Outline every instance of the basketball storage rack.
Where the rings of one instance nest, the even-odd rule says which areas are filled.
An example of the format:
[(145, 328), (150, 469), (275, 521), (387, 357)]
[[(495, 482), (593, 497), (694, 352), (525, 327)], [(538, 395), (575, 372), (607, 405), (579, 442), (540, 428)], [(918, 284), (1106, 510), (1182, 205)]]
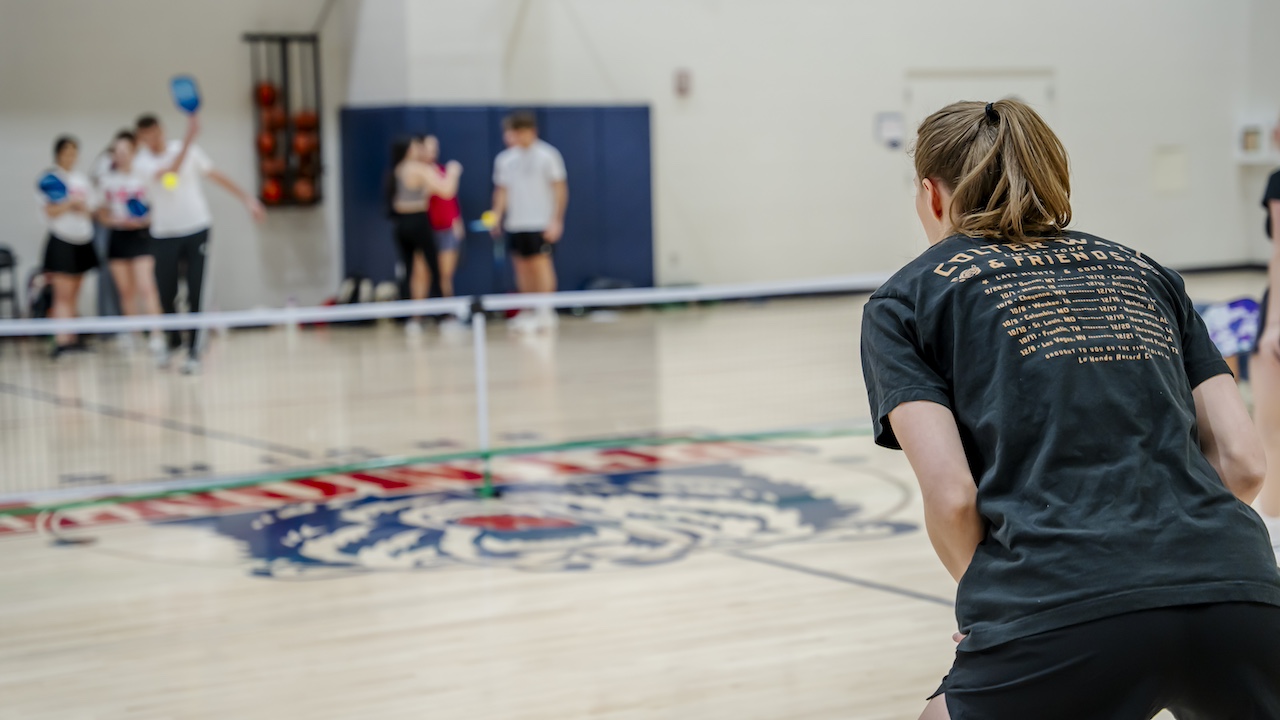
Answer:
[(250, 46), (256, 153), (258, 157), (258, 197), (269, 207), (318, 205), (323, 199), (322, 174), (322, 125), (321, 72), (318, 35), (313, 33), (247, 33), (242, 38)]

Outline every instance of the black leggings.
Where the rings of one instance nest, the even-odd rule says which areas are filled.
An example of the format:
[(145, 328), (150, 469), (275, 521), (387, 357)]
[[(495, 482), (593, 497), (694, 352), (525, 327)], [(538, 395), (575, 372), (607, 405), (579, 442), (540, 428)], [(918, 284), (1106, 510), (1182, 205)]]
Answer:
[(422, 253), (431, 275), (431, 282), (428, 292), (428, 297), (438, 296), (439, 278), (438, 252), (435, 244), (434, 233), (426, 212), (404, 214), (395, 214), (394, 219), (395, 240), (404, 268), (404, 275), (400, 283), (401, 297), (409, 299), (409, 285), (413, 264), (413, 258), (416, 253)]
[[(173, 238), (156, 238), (151, 242), (155, 263), (155, 273), (159, 297), (164, 313), (169, 314), (175, 313), (179, 276), (185, 272), (188, 308), (191, 313), (198, 313), (201, 309), (202, 291), (209, 233), (207, 229), (191, 235)], [(204, 333), (197, 331), (191, 331), (189, 350), (191, 357), (199, 357)], [(168, 348), (174, 350), (182, 346), (184, 331), (167, 331)]]
[(1228, 602), (1140, 611), (1092, 621), (1023, 638), (978, 652), (957, 651), (953, 669), (942, 685), (952, 720), (1079, 720), (1127, 720), (1151, 717), (1165, 707), (1179, 720), (1280, 720), (1280, 606)]

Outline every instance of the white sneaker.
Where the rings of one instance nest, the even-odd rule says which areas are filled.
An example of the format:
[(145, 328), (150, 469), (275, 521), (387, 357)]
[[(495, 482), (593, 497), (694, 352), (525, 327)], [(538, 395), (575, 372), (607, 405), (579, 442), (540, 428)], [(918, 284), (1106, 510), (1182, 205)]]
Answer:
[(414, 337), (422, 335), (423, 327), (420, 319), (416, 318), (412, 318), (405, 323), (405, 330), (408, 335)]
[(116, 335), (116, 345), (123, 353), (132, 353), (135, 348), (135, 340), (132, 332), (124, 332)]
[(439, 329), (442, 335), (448, 335), (455, 336), (464, 333), (467, 329), (465, 325), (456, 318), (450, 316), (442, 320), (439, 325)]
[(348, 278), (342, 281), (338, 290), (337, 299), (338, 304), (349, 304), (357, 301), (356, 294), (357, 290), (355, 280)]
[(558, 327), (559, 321), (559, 317), (553, 308), (547, 307), (543, 307), (537, 309), (535, 317), (538, 330), (553, 331)]
[(166, 338), (163, 332), (157, 331), (151, 331), (148, 343), (148, 348), (153, 360), (158, 368), (163, 369), (168, 368), (171, 360)]
[(184, 363), (181, 369), (181, 373), (185, 375), (192, 375), (199, 374), (201, 367), (201, 361), (198, 359), (190, 356)]
[(507, 324), (509, 331), (519, 333), (529, 333), (536, 332), (539, 324), (537, 316), (532, 311), (526, 310), (522, 310), (509, 320)]

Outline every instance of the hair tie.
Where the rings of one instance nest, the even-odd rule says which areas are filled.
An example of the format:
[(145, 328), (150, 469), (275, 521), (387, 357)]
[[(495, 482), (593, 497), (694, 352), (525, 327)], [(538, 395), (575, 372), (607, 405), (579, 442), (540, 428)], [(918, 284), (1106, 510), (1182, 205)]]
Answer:
[(994, 108), (992, 102), (988, 102), (985, 107), (985, 113), (987, 118), (993, 123), (997, 123), (1000, 121), (1000, 117)]

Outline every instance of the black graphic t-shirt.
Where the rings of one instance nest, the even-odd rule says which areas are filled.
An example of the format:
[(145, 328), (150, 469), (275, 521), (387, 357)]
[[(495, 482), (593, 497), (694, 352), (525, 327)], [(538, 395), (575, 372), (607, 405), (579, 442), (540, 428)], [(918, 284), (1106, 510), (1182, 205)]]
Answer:
[(1209, 602), (1249, 601), (1280, 605), (1280, 574), (1260, 516), (1228, 491), (1199, 448), (1192, 388), (1209, 378), (1229, 371), (1187, 296), (1180, 277), (1126, 246), (1072, 231), (1062, 237), (1016, 246), (956, 235), (933, 246), (873, 293), (863, 313), (862, 360), (878, 445), (899, 448), (887, 414), (901, 403), (924, 400), (944, 405), (954, 412), (977, 487), (977, 504), (988, 530), (959, 586), (956, 609), (963, 651), (979, 650), (1041, 632), (1137, 610)]
[(1280, 170), (1277, 170), (1270, 176), (1261, 202), (1262, 206), (1267, 212), (1264, 226), (1267, 238), (1272, 240), (1272, 225), (1269, 204), (1271, 200), (1280, 200)]

